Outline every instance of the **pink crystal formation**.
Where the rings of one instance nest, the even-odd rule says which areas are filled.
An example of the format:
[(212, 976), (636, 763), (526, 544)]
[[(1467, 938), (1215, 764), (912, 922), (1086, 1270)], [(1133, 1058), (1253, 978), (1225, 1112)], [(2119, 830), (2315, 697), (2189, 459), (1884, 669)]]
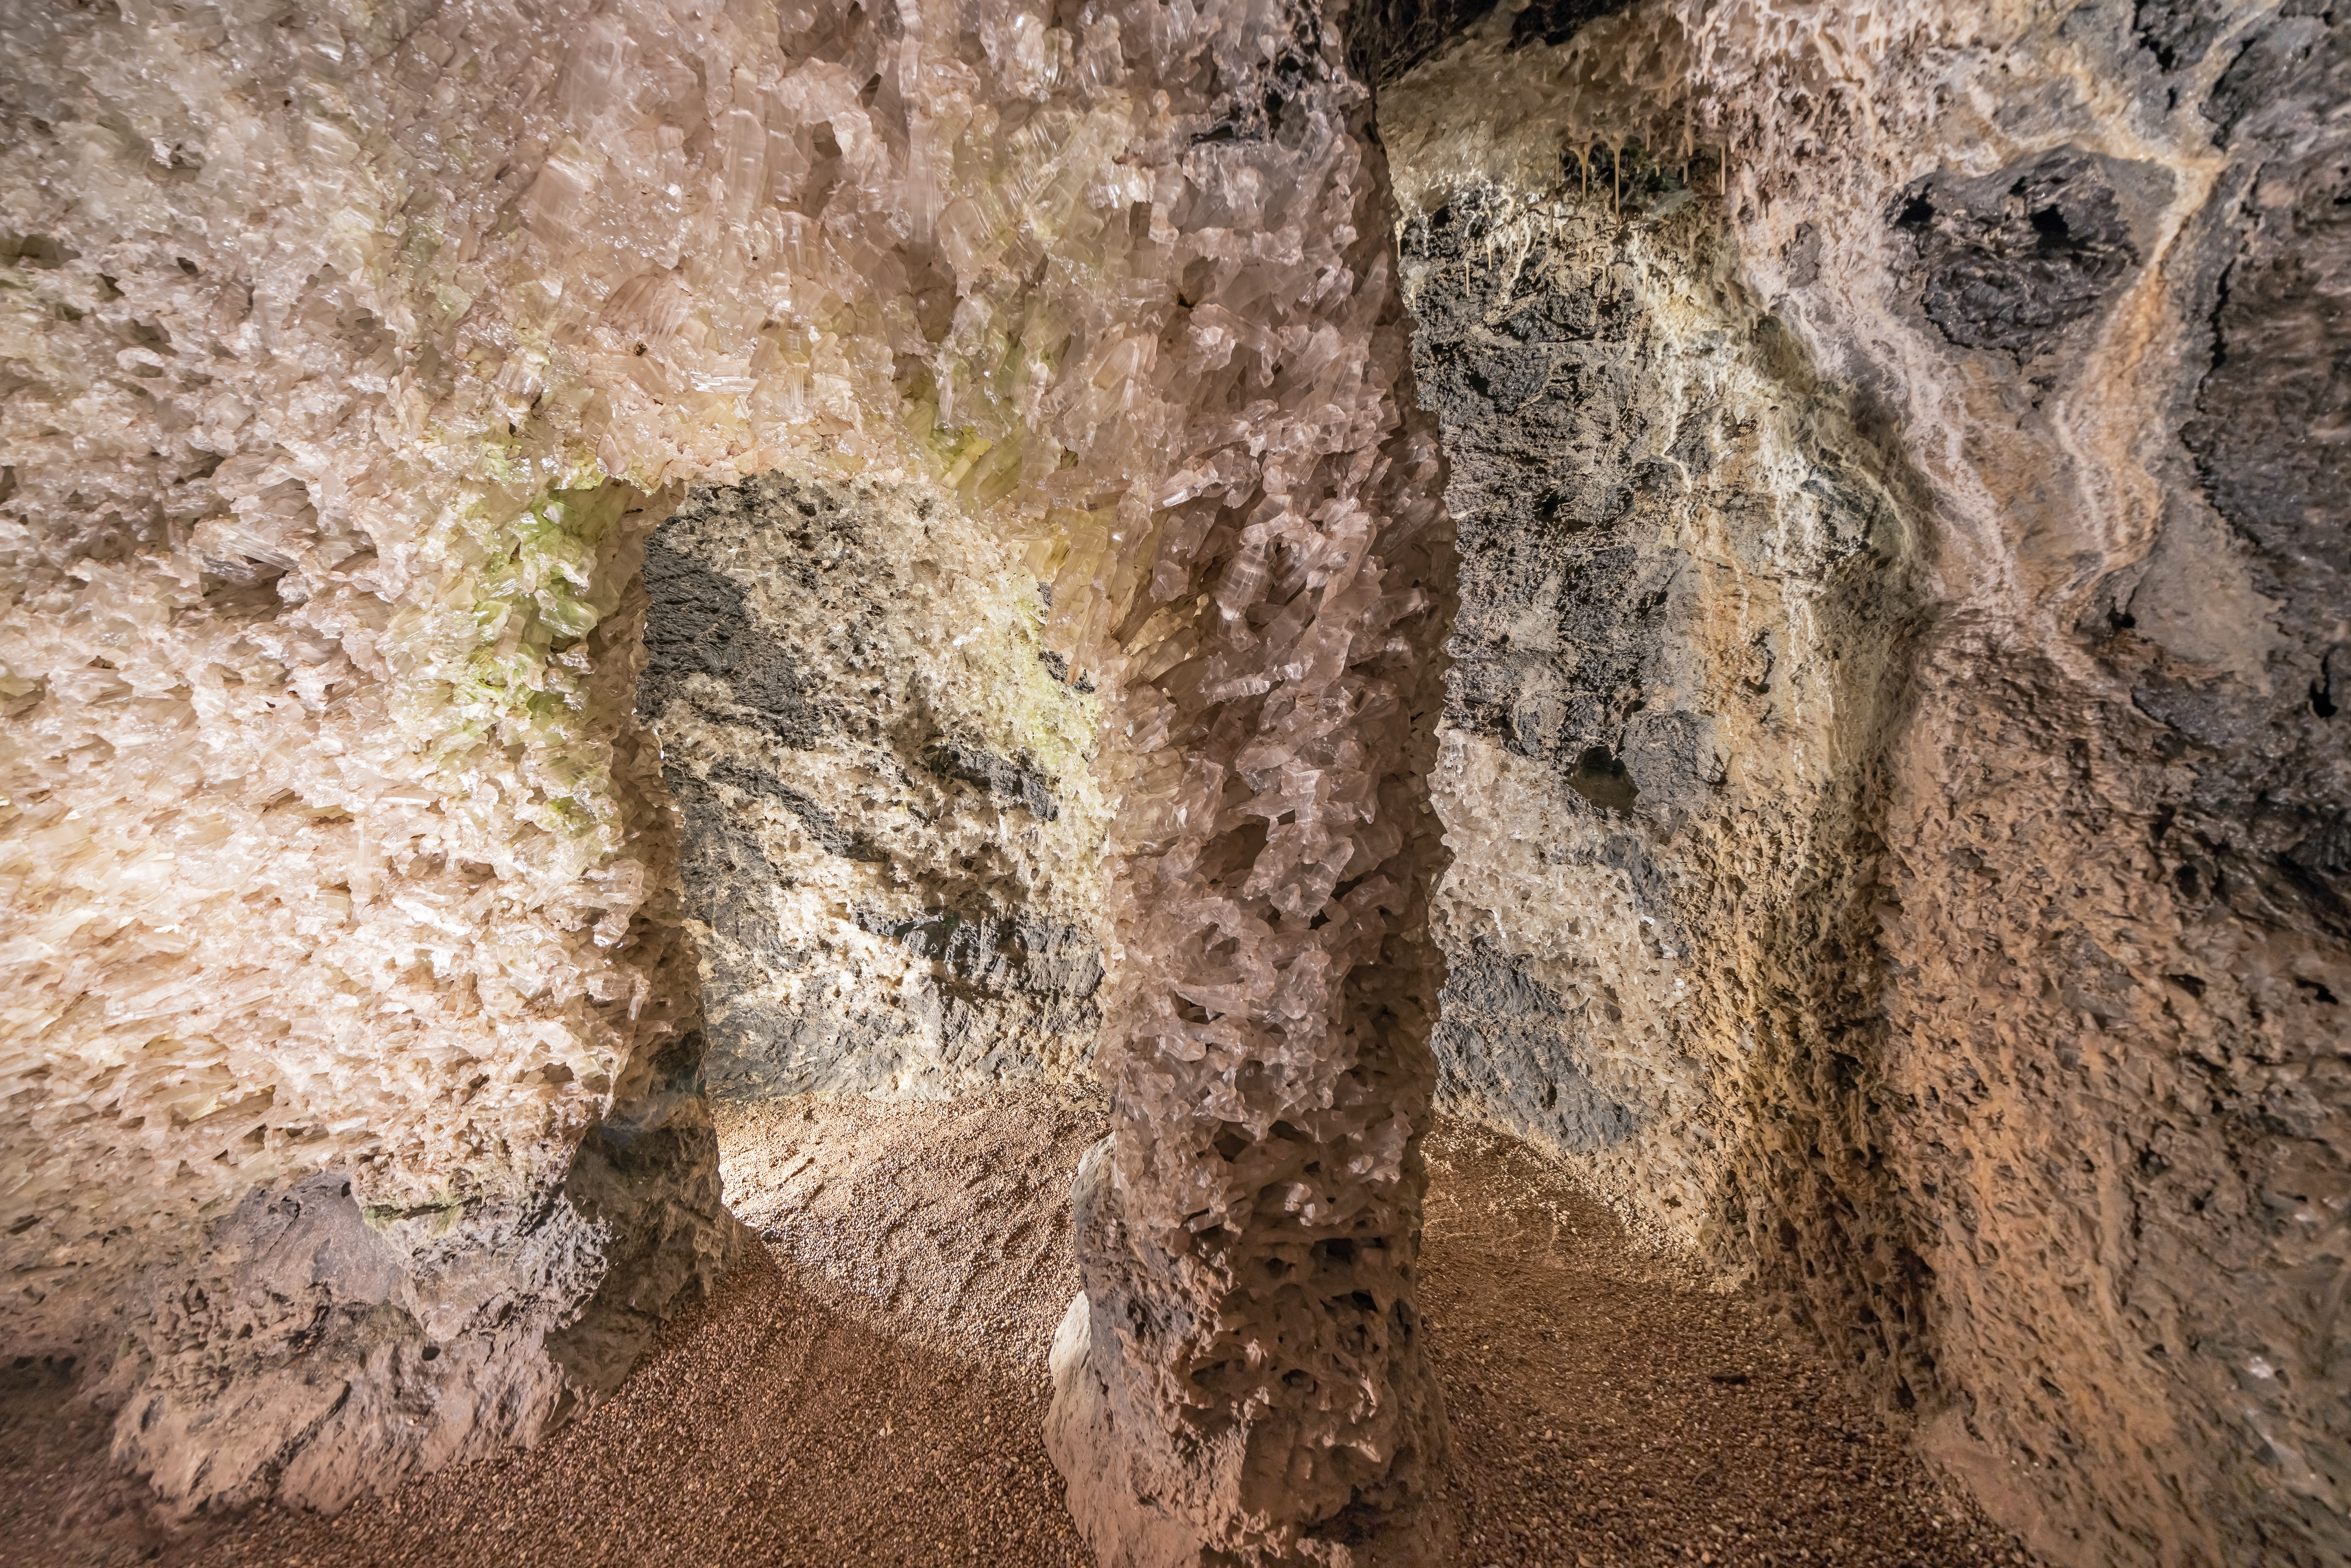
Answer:
[(1160, 491), (1155, 557), (1124, 618), (1113, 921), (1123, 961), (1103, 1056), (1115, 1103), (1113, 1134), (1081, 1169), (1075, 1205), (1084, 1287), (1056, 1340), (1050, 1444), (1079, 1521), (1106, 1563), (1412, 1562), (1434, 1552), (1438, 1525), (1424, 1506), (1446, 1425), (1422, 1356), (1415, 1281), (1432, 1071), (1426, 1041), (1442, 963), (1425, 934), (1428, 887), (1445, 852), (1426, 798), (1452, 570), (1434, 435), (1405, 405), (1407, 340), (1390, 264), (1388, 196), (1364, 90), (1343, 73), (1332, 37), (1303, 26), (1287, 37), (1216, 37), (1188, 89), (1167, 269), (1183, 286), (1166, 337), (1181, 344), (1189, 405), (1185, 465)]

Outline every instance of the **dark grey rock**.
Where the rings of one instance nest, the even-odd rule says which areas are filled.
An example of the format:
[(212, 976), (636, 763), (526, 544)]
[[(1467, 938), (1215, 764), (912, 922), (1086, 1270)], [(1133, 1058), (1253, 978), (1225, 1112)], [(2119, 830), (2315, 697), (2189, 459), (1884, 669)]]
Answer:
[(2167, 73), (2194, 68), (2240, 10), (2226, 0), (2136, 0), (2132, 23), (2137, 37), (2152, 52), (2159, 68)]
[(1592, 22), (1632, 9), (1634, 0), (1535, 0), (1514, 18), (1510, 40), (1513, 47), (1522, 47), (1536, 42), (1552, 46), (1565, 44)]
[(1392, 83), (1494, 11), (1497, 0), (1374, 0), (1367, 4), (1348, 7), (1343, 17), (1350, 71), (1357, 79), (1377, 87)]
[(815, 745), (823, 726), (810, 702), (808, 685), (789, 646), (753, 625), (739, 584), (682, 554), (657, 537), (646, 548), (643, 580), (650, 603), (646, 635), (647, 664), (640, 685), (639, 714), (651, 718), (674, 698), (695, 700), (689, 676), (708, 675), (723, 689), (722, 705), (744, 710), (784, 745), (802, 748)]
[(2141, 257), (2124, 190), (2145, 184), (2151, 171), (2140, 165), (2135, 181), (2128, 166), (2098, 155), (2064, 148), (1972, 181), (1939, 173), (1915, 183), (1903, 193), (1891, 221), (1912, 240), (1914, 255), (1907, 278), (1928, 317), (1951, 343), (1968, 348), (2003, 350), (2025, 359), (2052, 348), (2068, 329), (2098, 310), (2139, 267)]
[[(1550, 763), (1565, 787), (1602, 810), (1632, 811), (1648, 789), (1653, 810), (1686, 807), (1716, 768), (1697, 753), (1703, 718), (1671, 719), (1656, 711), (1690, 612), (1684, 554), (1656, 537), (1654, 507), (1681, 495), (1712, 465), (1710, 409), (1677, 413), (1655, 388), (1640, 346), (1641, 308), (1606, 271), (1573, 262), (1567, 250), (1538, 236), (1509, 278), (1487, 240), (1490, 214), (1474, 193), (1405, 228), (1403, 242), (1416, 318), (1415, 365), (1422, 402), (1440, 415), (1453, 471), (1447, 495), (1460, 536), (1460, 609), (1450, 641), (1447, 724)], [(1524, 634), (1537, 622), (1549, 631), (1528, 646)]]
[(1579, 1020), (1566, 1001), (1531, 975), (1523, 958), (1479, 941), (1448, 954), (1447, 983), (1440, 998), (1443, 1019), (1432, 1038), (1439, 1069), (1439, 1092), (1457, 1106), (1474, 1106), (1479, 1119), (1565, 1153), (1589, 1154), (1614, 1146), (1633, 1135), (1637, 1123), (1634, 1112), (1594, 1082), (1578, 1060)]
[(965, 736), (941, 735), (927, 745), (921, 754), (922, 764), (935, 774), (977, 786), (1019, 804), (1040, 821), (1057, 820), (1061, 809), (1050, 788), (1050, 781), (1030, 758), (1009, 759), (988, 749), (984, 744)]

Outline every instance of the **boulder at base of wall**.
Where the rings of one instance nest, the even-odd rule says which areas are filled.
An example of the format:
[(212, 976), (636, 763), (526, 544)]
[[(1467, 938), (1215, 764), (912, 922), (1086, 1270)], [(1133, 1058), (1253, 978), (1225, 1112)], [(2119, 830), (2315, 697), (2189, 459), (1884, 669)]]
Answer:
[[(180, 1511), (236, 1506), (267, 1499), (333, 1511), (423, 1472), (530, 1443), (573, 1411), (617, 1387), (665, 1312), (714, 1287), (735, 1250), (741, 1228), (722, 1207), (714, 1130), (690, 1065), (661, 1092), (590, 1132), (555, 1190), (399, 1216), (364, 1211), (347, 1175), (330, 1169), (252, 1193), (214, 1228), (195, 1263), (151, 1275), (131, 1316), (127, 1344), (110, 1381), (122, 1397), (114, 1450)], [(671, 1054), (699, 1058), (698, 1038)]]

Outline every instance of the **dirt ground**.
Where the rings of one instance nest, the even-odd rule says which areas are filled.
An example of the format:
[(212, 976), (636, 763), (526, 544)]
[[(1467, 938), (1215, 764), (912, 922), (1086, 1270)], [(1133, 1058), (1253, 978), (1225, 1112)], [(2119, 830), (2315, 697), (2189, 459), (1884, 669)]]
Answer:
[[(1088, 1564), (1041, 1448), (1048, 1343), (1076, 1283), (1068, 1241), (1068, 1176), (1103, 1126), (1102, 1103), (1084, 1090), (1029, 1089), (941, 1104), (791, 1101), (721, 1110), (729, 1204), (763, 1239), (712, 1301), (675, 1320), (619, 1394), (529, 1453), (426, 1479), (330, 1519), (269, 1509), (169, 1532), (105, 1461), (105, 1426), (54, 1368), (18, 1367), (0, 1403), (0, 1563), (50, 1565), (157, 1563), (193, 1568), (570, 1568), (985, 1564), (1043, 1568)], [(1448, 1124), (1433, 1138), (1423, 1301), (1456, 1435), (1448, 1499), (1458, 1519), (1460, 1568), (1618, 1564), (1964, 1565), (2032, 1562), (1928, 1475), (1817, 1357), (1786, 1339), (1750, 1299), (1708, 1292), (1670, 1262), (1641, 1256), (1613, 1217), (1512, 1139)]]

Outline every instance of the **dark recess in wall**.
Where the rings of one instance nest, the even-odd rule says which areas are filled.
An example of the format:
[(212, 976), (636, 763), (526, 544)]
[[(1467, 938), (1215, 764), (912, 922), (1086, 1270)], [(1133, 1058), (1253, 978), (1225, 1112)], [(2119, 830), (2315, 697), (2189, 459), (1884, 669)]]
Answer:
[(2065, 148), (1979, 180), (1961, 180), (1942, 172), (1912, 183), (1897, 200), (1893, 226), (1912, 237), (1915, 254), (1906, 280), (1938, 329), (1953, 345), (2008, 351), (2022, 361), (2053, 347), (2068, 328), (2094, 313), (2139, 268), (2140, 256), (2113, 178), (2129, 166)]

